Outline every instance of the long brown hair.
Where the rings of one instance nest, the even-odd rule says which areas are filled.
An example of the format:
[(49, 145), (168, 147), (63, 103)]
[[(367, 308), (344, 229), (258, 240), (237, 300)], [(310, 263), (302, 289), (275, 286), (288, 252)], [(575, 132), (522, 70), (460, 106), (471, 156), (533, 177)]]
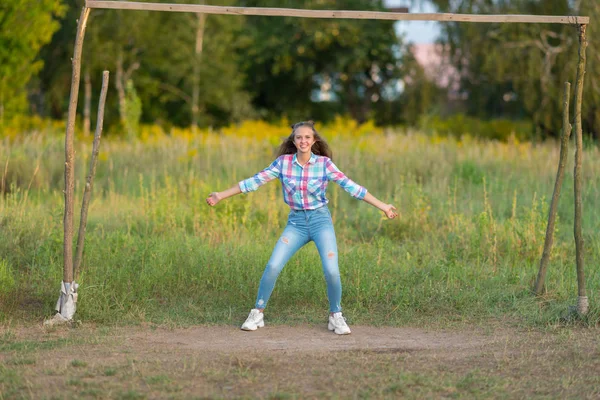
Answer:
[(319, 134), (315, 129), (313, 120), (309, 120), (296, 123), (291, 125), (292, 131), (290, 135), (282, 142), (276, 154), (277, 157), (286, 154), (293, 154), (297, 152), (297, 148), (294, 144), (295, 131), (302, 126), (306, 126), (312, 129), (315, 141), (311, 148), (312, 152), (317, 155), (332, 158), (332, 151), (327, 143)]

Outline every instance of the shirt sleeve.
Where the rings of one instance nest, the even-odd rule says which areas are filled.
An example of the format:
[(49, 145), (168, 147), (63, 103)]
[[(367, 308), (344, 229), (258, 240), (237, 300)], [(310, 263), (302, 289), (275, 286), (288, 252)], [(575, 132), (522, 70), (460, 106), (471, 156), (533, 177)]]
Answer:
[(334, 163), (328, 158), (325, 163), (326, 173), (327, 179), (336, 183), (352, 196), (360, 200), (364, 198), (367, 192), (367, 189), (361, 186), (347, 177), (344, 173), (340, 171)]
[(269, 166), (252, 177), (239, 182), (238, 184), (240, 189), (243, 194), (248, 192), (255, 191), (261, 186), (276, 178), (280, 175), (281, 169), (281, 156), (274, 161)]

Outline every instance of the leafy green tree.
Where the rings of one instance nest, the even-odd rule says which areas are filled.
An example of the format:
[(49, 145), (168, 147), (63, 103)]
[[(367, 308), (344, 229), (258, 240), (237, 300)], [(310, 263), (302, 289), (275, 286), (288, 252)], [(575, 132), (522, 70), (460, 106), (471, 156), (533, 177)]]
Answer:
[[(151, 43), (166, 35), (163, 46), (153, 45), (144, 53), (146, 74), (140, 77), (140, 92), (152, 102), (152, 107), (145, 110), (149, 118), (168, 120), (181, 125), (189, 125), (193, 123), (192, 118), (194, 86), (198, 85), (197, 95), (199, 120), (199, 125), (222, 125), (253, 116), (253, 110), (250, 97), (244, 88), (246, 77), (240, 70), (242, 56), (236, 52), (235, 43), (243, 39), (244, 18), (239, 16), (213, 15), (206, 15), (204, 20), (201, 57), (196, 54), (197, 39), (200, 20), (198, 15), (191, 13), (156, 13), (151, 16), (153, 29), (147, 29), (145, 33)], [(233, 3), (221, 1), (222, 5)]]
[[(249, 78), (246, 87), (251, 94), (256, 108), (262, 111), (265, 116), (277, 116), (286, 115), (295, 120), (310, 117), (324, 119), (332, 117), (334, 112), (348, 112), (356, 119), (361, 121), (371, 117), (384, 98), (384, 91), (389, 89), (399, 77), (397, 47), (400, 43), (391, 21), (350, 20), (340, 19), (314, 19), (286, 17), (248, 17), (245, 30), (246, 36), (239, 50), (245, 58), (244, 69)], [(293, 8), (318, 9), (383, 10), (383, 2), (368, 0), (304, 0), (293, 2)], [(282, 6), (280, 2), (265, 0), (250, 0), (243, 2), (245, 6), (264, 7)], [(316, 97), (325, 93), (331, 102), (318, 102)]]
[[(99, 92), (102, 70), (108, 69), (111, 73), (111, 85), (107, 103), (107, 115), (118, 115), (122, 128), (126, 131), (127, 83), (130, 79), (143, 106), (141, 121), (181, 125), (185, 126), (191, 123), (191, 102), (194, 73), (196, 35), (198, 18), (195, 14), (93, 9), (89, 17), (84, 46), (82, 71), (89, 69), (94, 92)], [(224, 124), (247, 117), (253, 113), (250, 98), (243, 88), (245, 77), (239, 70), (239, 63), (234, 44), (243, 26), (243, 18), (232, 16), (207, 15), (206, 21), (203, 56), (201, 60), (199, 78), (199, 98), (200, 122), (203, 126)], [(46, 95), (48, 112), (54, 117), (62, 118), (67, 109), (71, 71), (70, 64), (65, 63), (73, 49), (75, 21), (80, 11), (80, 1), (70, 0), (67, 17), (63, 21), (63, 25), (43, 53), (48, 62), (41, 75), (42, 89)], [(105, 124), (110, 125), (112, 120), (106, 119)]]
[[(577, 62), (578, 41), (576, 28), (568, 25), (548, 24), (490, 24), (444, 23), (442, 27), (442, 42), (448, 45), (452, 64), (460, 71), (462, 89), (468, 94), (467, 107), (469, 114), (483, 118), (501, 116), (517, 118), (531, 117), (542, 136), (557, 136), (561, 128), (561, 105), (563, 81), (574, 82)], [(455, 1), (441, 0), (431, 0), (441, 12), (491, 14), (574, 15), (588, 15), (592, 16), (600, 14), (598, 2), (575, 2), (567, 0), (558, 0), (551, 2), (543, 2), (532, 0), (459, 0)], [(584, 101), (584, 130), (600, 132), (600, 124), (598, 120), (600, 106), (599, 91), (586, 89)], [(598, 45), (591, 40), (588, 49), (588, 72), (586, 76), (586, 88), (598, 87), (600, 75), (597, 64), (593, 59)], [(588, 33), (588, 41), (595, 28), (593, 22)]]
[(37, 58), (40, 48), (51, 40), (52, 34), (60, 27), (57, 19), (64, 14), (65, 9), (60, 0), (2, 0), (0, 7), (0, 127), (5, 117), (9, 117), (19, 112), (25, 112), (27, 105), (27, 86), (31, 79), (43, 67), (43, 61)]

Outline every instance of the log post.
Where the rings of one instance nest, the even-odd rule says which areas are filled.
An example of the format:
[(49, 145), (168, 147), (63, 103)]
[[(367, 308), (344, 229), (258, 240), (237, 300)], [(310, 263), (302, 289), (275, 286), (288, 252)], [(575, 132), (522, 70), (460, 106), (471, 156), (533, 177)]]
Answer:
[(588, 299), (586, 295), (584, 268), (584, 262), (583, 258), (584, 252), (582, 233), (582, 158), (583, 154), (582, 133), (582, 108), (583, 86), (585, 71), (587, 42), (586, 35), (586, 27), (588, 26), (583, 24), (579, 26), (579, 57), (575, 90), (575, 118), (574, 125), (576, 144), (574, 175), (575, 218), (574, 225), (574, 233), (576, 249), (576, 263), (578, 290), (578, 296), (577, 311), (579, 315), (585, 315), (588, 311)]
[(535, 295), (541, 295), (545, 284), (545, 277), (553, 243), (553, 238), (557, 208), (564, 176), (564, 171), (567, 163), (568, 155), (568, 145), (572, 127), (569, 121), (569, 110), (570, 88), (571, 86), (569, 82), (565, 82), (564, 86), (563, 101), (563, 114), (560, 151), (559, 161), (554, 189), (551, 201), (546, 232), (543, 254), (540, 263), (537, 279), (535, 283), (534, 290)]
[(88, 211), (96, 168), (99, 151), (99, 146), (103, 128), (104, 110), (108, 86), (109, 80), (109, 71), (103, 71), (102, 86), (98, 108), (97, 121), (92, 150), (92, 155), (89, 168), (89, 172), (86, 181), (82, 203), (81, 214), (75, 258), (74, 263), (74, 274), (79, 271), (83, 255), (84, 241), (86, 229)]
[(84, 6), (78, 21), (77, 32), (74, 48), (74, 55), (72, 61), (72, 78), (66, 130), (65, 141), (65, 190), (64, 194), (65, 198), (64, 227), (64, 257), (63, 282), (66, 284), (73, 282), (73, 224), (74, 190), (74, 132), (80, 80), (81, 58), (83, 43), (87, 21), (91, 9)]

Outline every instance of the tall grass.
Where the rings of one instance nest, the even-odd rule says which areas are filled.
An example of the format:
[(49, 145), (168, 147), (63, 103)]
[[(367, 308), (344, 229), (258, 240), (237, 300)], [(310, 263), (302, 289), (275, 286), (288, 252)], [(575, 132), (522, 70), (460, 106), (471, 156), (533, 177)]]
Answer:
[[(542, 251), (548, 210), (558, 158), (557, 143), (482, 142), (466, 137), (461, 139), (427, 136), (416, 132), (345, 135), (324, 128), (321, 132), (334, 148), (334, 161), (348, 176), (367, 187), (376, 197), (396, 205), (402, 217), (387, 222), (378, 210), (355, 200), (331, 183), (328, 195), (338, 239), (344, 311), (352, 323), (387, 324), (441, 324), (506, 319), (526, 324), (554, 324), (576, 297), (575, 253), (573, 239), (573, 186), (570, 172), (565, 182), (558, 212), (556, 237), (547, 280), (547, 292), (539, 299), (530, 294)], [(210, 209), (204, 200), (211, 191), (224, 189), (266, 167), (272, 160), (275, 137), (205, 133), (196, 137), (155, 135), (137, 141), (103, 140), (89, 215), (84, 262), (77, 281), (81, 284), (77, 318), (104, 323), (240, 323), (253, 304), (262, 270), (286, 222), (288, 210), (281, 198), (280, 183), (270, 183), (253, 194), (237, 196)], [(0, 319), (38, 320), (51, 314), (62, 278), (63, 138), (39, 133), (20, 141), (0, 143), (1, 170), (7, 191), (0, 199)], [(322, 322), (327, 312), (326, 288), (316, 248), (311, 243), (293, 257), (280, 276), (267, 310), (270, 322)], [(591, 306), (588, 324), (599, 322), (598, 293), (599, 238), (600, 160), (597, 147), (584, 153), (584, 226), (586, 277)], [(80, 201), (92, 142), (79, 139), (77, 146), (78, 161), (76, 183), (77, 205)]]

